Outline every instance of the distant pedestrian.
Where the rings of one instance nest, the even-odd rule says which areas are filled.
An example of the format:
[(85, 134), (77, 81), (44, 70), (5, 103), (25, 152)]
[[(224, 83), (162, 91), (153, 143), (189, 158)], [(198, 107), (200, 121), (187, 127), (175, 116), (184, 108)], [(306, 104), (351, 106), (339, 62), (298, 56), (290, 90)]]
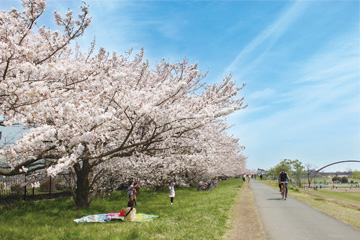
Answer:
[(261, 182), (263, 178), (263, 175), (261, 173), (260, 176)]
[(171, 206), (173, 203), (173, 202), (175, 195), (174, 184), (172, 183), (169, 184), (169, 189), (170, 191), (169, 195), (171, 202)]

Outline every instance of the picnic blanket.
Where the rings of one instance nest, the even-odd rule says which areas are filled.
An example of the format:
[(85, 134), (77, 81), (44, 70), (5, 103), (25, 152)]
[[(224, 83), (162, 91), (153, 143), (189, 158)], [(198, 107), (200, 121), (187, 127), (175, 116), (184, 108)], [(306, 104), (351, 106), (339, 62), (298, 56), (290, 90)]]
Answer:
[[(81, 218), (73, 220), (77, 223), (82, 222), (108, 222), (112, 220), (119, 220), (124, 221), (124, 216), (120, 216), (120, 213), (107, 213), (105, 214), (97, 214), (85, 216)], [(135, 222), (147, 222), (151, 221), (156, 218), (158, 218), (158, 216), (154, 215), (150, 215), (142, 213), (137, 213)]]

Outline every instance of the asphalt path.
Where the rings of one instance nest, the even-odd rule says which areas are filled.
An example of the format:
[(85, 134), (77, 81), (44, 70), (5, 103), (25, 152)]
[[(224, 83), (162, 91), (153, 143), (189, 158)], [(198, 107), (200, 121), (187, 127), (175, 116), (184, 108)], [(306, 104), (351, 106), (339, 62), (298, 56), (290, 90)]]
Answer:
[(313, 208), (300, 201), (289, 196), (287, 200), (285, 201), (281, 199), (281, 195), (278, 189), (274, 189), (259, 181), (251, 179), (250, 184), (265, 233), (268, 239), (273, 240), (307, 240), (337, 240), (341, 239), (352, 240), (360, 240), (360, 230)]

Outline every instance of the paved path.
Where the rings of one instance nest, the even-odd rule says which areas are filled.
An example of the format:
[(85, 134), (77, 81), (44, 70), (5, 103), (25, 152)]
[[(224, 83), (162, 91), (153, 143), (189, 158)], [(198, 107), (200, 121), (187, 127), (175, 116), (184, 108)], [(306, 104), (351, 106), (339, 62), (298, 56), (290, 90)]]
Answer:
[(267, 238), (271, 240), (307, 240), (338, 240), (342, 239), (351, 240), (360, 240), (360, 230), (315, 209), (290, 196), (286, 201), (281, 200), (281, 195), (279, 191), (260, 182), (252, 179), (250, 184), (259, 213)]

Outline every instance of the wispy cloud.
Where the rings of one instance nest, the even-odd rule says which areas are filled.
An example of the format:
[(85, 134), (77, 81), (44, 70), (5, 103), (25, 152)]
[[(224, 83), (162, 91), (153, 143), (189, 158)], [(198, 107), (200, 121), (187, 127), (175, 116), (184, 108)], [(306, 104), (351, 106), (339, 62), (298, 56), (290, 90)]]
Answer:
[[(254, 92), (249, 99), (254, 105), (254, 111), (246, 111), (230, 120), (241, 122), (234, 130), (246, 144), (248, 153), (254, 162), (263, 162), (267, 156), (272, 156), (268, 164), (270, 166), (275, 165), (281, 158), (296, 158), (305, 162), (316, 161), (318, 166), (330, 161), (343, 160), (347, 158), (359, 159), (360, 155), (359, 145), (360, 141), (360, 64), (358, 29), (337, 37), (328, 39), (328, 43), (310, 56), (297, 63), (296, 67), (288, 69), (286, 75), (293, 76), (287, 87), (287, 91), (273, 95), (270, 89)], [(264, 105), (261, 97), (270, 98), (272, 101)]]
[(248, 97), (251, 99), (258, 99), (267, 98), (272, 96), (277, 92), (273, 89), (267, 88), (266, 89), (259, 91), (257, 91), (253, 93)]
[(242, 75), (251, 70), (257, 65), (282, 35), (291, 25), (306, 10), (307, 4), (301, 1), (295, 1), (281, 13), (275, 21), (271, 24), (252, 41), (242, 49), (242, 50), (225, 70), (226, 73), (232, 72), (236, 71), (238, 79)]
[(292, 74), (296, 77), (293, 83), (293, 90), (286, 94), (292, 102), (296, 102), (298, 106), (303, 105), (309, 105), (313, 108), (320, 108), (330, 104), (339, 106), (348, 104), (348, 99), (354, 100), (353, 104), (359, 106), (359, 101), (360, 73), (359, 44), (359, 37), (354, 37), (354, 32), (347, 34), (332, 40), (320, 50), (302, 63), (299, 71), (293, 71)]

